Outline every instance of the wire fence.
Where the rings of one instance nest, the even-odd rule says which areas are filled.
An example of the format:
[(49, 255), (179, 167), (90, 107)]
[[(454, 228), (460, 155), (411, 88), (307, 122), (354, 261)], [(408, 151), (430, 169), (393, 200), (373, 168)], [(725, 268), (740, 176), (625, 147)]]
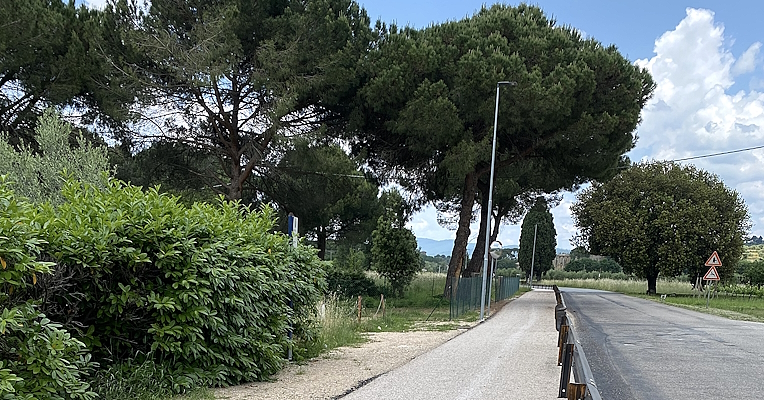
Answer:
[[(482, 277), (471, 277), (469, 278), (450, 278), (448, 281), (449, 285), (450, 319), (456, 318), (467, 312), (480, 309), (481, 304), (482, 282)], [(508, 298), (514, 295), (519, 289), (519, 285), (520, 281), (518, 277), (495, 277), (491, 283), (493, 285), (490, 291), (486, 287), (486, 305), (490, 307), (490, 302), (489, 293), (494, 301), (500, 301)]]

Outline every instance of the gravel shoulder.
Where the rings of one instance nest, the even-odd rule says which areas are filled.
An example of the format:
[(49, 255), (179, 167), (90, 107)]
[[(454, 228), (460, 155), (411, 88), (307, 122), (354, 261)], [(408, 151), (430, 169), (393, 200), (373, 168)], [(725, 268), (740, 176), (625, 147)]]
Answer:
[[(475, 326), (477, 322), (461, 324), (458, 329), (446, 331), (420, 330), (404, 332), (385, 332), (369, 333), (367, 342), (355, 347), (343, 347), (333, 350), (305, 363), (299, 364), (290, 364), (274, 377), (274, 381), (252, 383), (214, 390), (215, 399), (224, 400), (267, 399), (271, 400), (292, 399), (298, 400), (319, 399), (337, 399), (381, 375), (405, 364), (419, 356), (439, 346)], [(491, 315), (508, 302), (503, 302), (491, 307)]]

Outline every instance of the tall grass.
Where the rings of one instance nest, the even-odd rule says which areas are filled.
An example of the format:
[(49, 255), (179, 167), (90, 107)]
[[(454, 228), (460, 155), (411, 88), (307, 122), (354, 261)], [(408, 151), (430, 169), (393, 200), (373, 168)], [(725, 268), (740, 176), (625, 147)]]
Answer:
[[(586, 288), (591, 289), (604, 290), (629, 294), (645, 294), (647, 290), (647, 282), (644, 280), (628, 280), (606, 279), (568, 279), (564, 280), (544, 280), (540, 282), (541, 284), (554, 285), (561, 287)], [(658, 293), (667, 294), (689, 294), (693, 293), (691, 284), (685, 281), (673, 280), (658, 280), (656, 284), (656, 289)]]
[(331, 350), (338, 347), (354, 345), (366, 341), (357, 328), (357, 324), (355, 320), (355, 303), (347, 299), (341, 299), (336, 293), (332, 293), (325, 296), (317, 305), (317, 313), (318, 335), (313, 341), (305, 345), (305, 354), (301, 354), (301, 358), (311, 358), (316, 356), (325, 351)]
[[(728, 318), (764, 322), (764, 299), (755, 297), (730, 297), (722, 295), (710, 299), (708, 312)], [(663, 300), (668, 303), (677, 305), (703, 312), (707, 312), (706, 305), (707, 299), (702, 296), (690, 296), (686, 297), (667, 297)], [(720, 310), (731, 311), (739, 315), (715, 311)]]
[[(126, 362), (113, 365), (98, 372), (92, 383), (93, 391), (97, 393), (101, 399), (122, 400), (215, 400), (210, 389), (189, 387), (186, 382), (175, 382), (176, 377), (169, 373), (164, 365), (156, 363), (150, 360), (140, 361), (131, 360)], [(185, 387), (188, 388), (183, 395), (174, 395)]]

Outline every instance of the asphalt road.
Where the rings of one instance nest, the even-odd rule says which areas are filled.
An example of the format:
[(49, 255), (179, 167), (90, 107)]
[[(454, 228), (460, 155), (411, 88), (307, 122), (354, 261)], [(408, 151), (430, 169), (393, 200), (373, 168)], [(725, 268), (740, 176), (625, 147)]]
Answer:
[(561, 288), (568, 312), (572, 317), (576, 334), (582, 344), (603, 399), (608, 400), (642, 399), (646, 400), (717, 399), (758, 399), (764, 397), (764, 324), (731, 320), (615, 293), (591, 290)]
[(557, 365), (557, 333), (555, 329), (554, 314), (555, 298), (553, 292), (534, 290), (509, 303), (491, 318), (430, 352), (424, 354), (401, 367), (381, 376), (348, 395), (343, 399), (483, 399), (552, 400), (557, 398), (560, 375), (560, 369)]

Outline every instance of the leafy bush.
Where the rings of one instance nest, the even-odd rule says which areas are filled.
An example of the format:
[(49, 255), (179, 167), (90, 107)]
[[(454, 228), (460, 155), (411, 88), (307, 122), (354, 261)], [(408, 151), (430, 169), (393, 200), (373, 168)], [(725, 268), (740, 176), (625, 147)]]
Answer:
[(392, 292), (402, 298), (405, 289), (412, 281), (417, 272), (422, 268), (422, 262), (414, 233), (409, 229), (405, 225), (409, 218), (405, 211), (407, 206), (398, 192), (393, 191), (383, 194), (383, 203), (387, 203), (386, 210), (383, 216), (378, 219), (377, 227), (372, 234), (371, 260), (373, 268), (384, 278), (388, 281)]
[(28, 144), (22, 145), (20, 151), (16, 151), (9, 142), (7, 134), (0, 133), (0, 170), (14, 182), (14, 191), (19, 195), (23, 196), (36, 203), (49, 202), (62, 203), (61, 189), (64, 183), (63, 173), (77, 180), (101, 186), (105, 185), (110, 167), (106, 146), (94, 146), (80, 134), (76, 136), (77, 142), (75, 147), (70, 146), (71, 125), (61, 119), (53, 109), (47, 109), (38, 121), (35, 131), (35, 137), (38, 147), (34, 148)]
[(518, 275), (522, 276), (525, 274), (520, 269), (516, 268), (500, 268), (495, 271), (496, 276), (513, 277), (518, 276)]
[(622, 271), (621, 266), (616, 261), (609, 259), (604, 259), (599, 261), (589, 258), (576, 258), (570, 262), (565, 266), (564, 270), (570, 272), (577, 272), (581, 271), (592, 272), (598, 271), (599, 272), (604, 272), (617, 273)]
[(285, 235), (273, 234), (274, 214), (268, 207), (254, 213), (237, 203), (183, 205), (174, 197), (162, 194), (154, 189), (148, 191), (111, 180), (103, 190), (87, 184), (68, 182), (63, 191), (66, 202), (56, 208), (46, 207), (42, 220), (51, 220), (43, 229), (49, 243), (47, 248), (58, 263), (66, 284), (59, 283), (49, 298), (75, 325), (82, 326), (83, 340), (101, 361), (128, 360), (138, 353), (152, 354), (155, 361), (163, 364), (173, 378), (173, 390), (177, 392), (196, 385), (226, 385), (263, 379), (280, 369), (288, 342), (287, 333), (291, 326), (298, 341), (309, 341), (315, 334), (310, 321), (325, 284), (322, 264), (312, 248), (291, 246)]
[(764, 261), (760, 260), (756, 261), (750, 262), (747, 263), (744, 275), (745, 279), (747, 279), (750, 284), (758, 286), (764, 285)]
[(378, 296), (381, 292), (373, 280), (360, 271), (347, 271), (334, 268), (327, 273), (327, 289), (329, 293), (338, 293), (342, 298), (361, 296)]
[(0, 392), (5, 400), (26, 399), (91, 399), (95, 397), (85, 379), (96, 364), (92, 363), (83, 343), (71, 337), (70, 333), (38, 311), (35, 306), (28, 298), (39, 278), (50, 273), (51, 263), (35, 261), (44, 243), (39, 236), (39, 226), (34, 223), (35, 211), (30, 204), (17, 199), (7, 185), (4, 177), (0, 177), (0, 310)]

